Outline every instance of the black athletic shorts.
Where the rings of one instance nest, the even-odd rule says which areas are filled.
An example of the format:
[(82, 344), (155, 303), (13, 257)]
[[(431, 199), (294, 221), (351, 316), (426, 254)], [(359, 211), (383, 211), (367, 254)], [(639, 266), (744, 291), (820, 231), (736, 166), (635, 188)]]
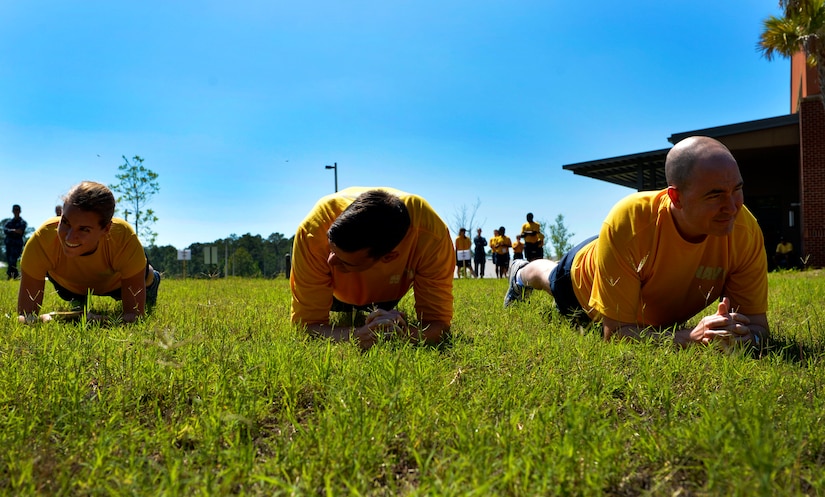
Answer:
[(400, 300), (372, 303), (364, 305), (356, 305), (343, 302), (333, 296), (333, 302), (330, 310), (333, 312), (351, 312), (354, 310), (366, 312), (370, 312), (376, 308), (388, 311), (394, 309), (398, 304)]
[(594, 236), (582, 242), (565, 253), (551, 273), (549, 279), (549, 283), (557, 308), (563, 315), (581, 320), (588, 321), (587, 315), (582, 306), (577, 299), (573, 287), (571, 275), (572, 264), (576, 254), (584, 247), (598, 237)]

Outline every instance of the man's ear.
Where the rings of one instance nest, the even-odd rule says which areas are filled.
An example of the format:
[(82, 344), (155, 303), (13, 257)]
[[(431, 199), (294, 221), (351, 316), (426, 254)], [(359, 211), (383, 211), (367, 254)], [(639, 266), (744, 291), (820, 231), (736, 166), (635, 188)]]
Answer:
[(400, 255), (398, 251), (393, 251), (389, 253), (380, 258), (379, 260), (384, 263), (388, 263), (394, 260)]
[(681, 209), (681, 198), (679, 190), (673, 186), (668, 186), (667, 193), (670, 199), (673, 206), (678, 209)]

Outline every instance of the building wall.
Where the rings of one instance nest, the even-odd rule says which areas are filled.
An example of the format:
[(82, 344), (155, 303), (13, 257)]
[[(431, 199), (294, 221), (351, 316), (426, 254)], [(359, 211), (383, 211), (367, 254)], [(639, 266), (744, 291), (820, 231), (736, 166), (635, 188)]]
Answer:
[[(763, 232), (769, 263), (769, 269), (773, 269), (773, 257), (780, 237), (784, 237), (798, 249), (801, 245), (800, 214), (799, 210), (800, 200), (800, 148), (798, 144), (747, 149), (735, 149), (731, 150), (739, 165), (744, 183), (744, 200), (747, 207), (755, 216)], [(794, 126), (797, 139), (799, 135), (798, 126)], [(789, 214), (792, 210), (794, 214), (792, 218)]]
[(800, 167), (802, 225), (802, 245), (799, 256), (807, 259), (807, 265), (815, 267), (825, 267), (825, 109), (821, 94), (802, 99), (800, 103), (800, 136), (801, 148)]

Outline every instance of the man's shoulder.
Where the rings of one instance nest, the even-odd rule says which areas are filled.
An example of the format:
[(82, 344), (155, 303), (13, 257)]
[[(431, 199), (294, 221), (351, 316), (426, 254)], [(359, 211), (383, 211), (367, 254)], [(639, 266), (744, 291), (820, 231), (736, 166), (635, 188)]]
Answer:
[(636, 220), (646, 218), (654, 220), (663, 209), (668, 209), (670, 202), (669, 198), (664, 190), (659, 191), (652, 191), (638, 192), (628, 195), (617, 201), (609, 212), (606, 221), (616, 220), (620, 222), (628, 219), (632, 219)]
[(115, 245), (125, 244), (137, 239), (135, 231), (131, 224), (124, 220), (117, 218), (113, 218), (112, 223), (107, 240)]

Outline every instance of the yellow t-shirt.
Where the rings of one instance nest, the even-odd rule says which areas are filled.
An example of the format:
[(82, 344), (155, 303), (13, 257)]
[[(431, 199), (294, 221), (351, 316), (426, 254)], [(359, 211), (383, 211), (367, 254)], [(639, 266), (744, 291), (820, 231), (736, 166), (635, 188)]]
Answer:
[(460, 236), (456, 237), (455, 242), (455, 248), (457, 251), (464, 250), (469, 250), (471, 246), (472, 242), (469, 237), (465, 236)]
[[(291, 318), (293, 323), (314, 324), (328, 322), (333, 296), (345, 303), (363, 305), (400, 299), (413, 287), (416, 313), (420, 320), (450, 323), (453, 315), (453, 275), (455, 268), (455, 255), (453, 243), (447, 226), (425, 200), (421, 197), (390, 188), (351, 187), (320, 199), (298, 228), (294, 241), (290, 282), (292, 291)], [(327, 233), (334, 220), (363, 192), (377, 189), (387, 191), (401, 198), (409, 212), (411, 223), (408, 233), (395, 249), (400, 255), (388, 263), (379, 262), (364, 272), (345, 273), (328, 264), (329, 248)]]
[(793, 245), (789, 242), (782, 242), (784, 243), (779, 243), (776, 248), (776, 253), (779, 254), (787, 254), (793, 251)]
[(525, 243), (534, 243), (538, 242), (539, 235), (540, 231), (540, 225), (535, 222), (526, 222), (522, 225), (521, 232), (522, 236)]
[[(65, 256), (57, 232), (59, 218), (52, 218), (42, 225), (31, 237), (27, 243), (21, 259), (21, 268), (24, 273), (37, 280), (44, 280), (48, 272), (49, 278), (73, 293), (83, 295), (89, 290), (98, 296), (121, 288), (121, 280), (130, 278), (146, 270), (147, 262), (143, 248), (131, 225), (121, 219), (112, 219), (112, 225), (109, 233), (101, 237), (97, 250), (92, 254), (72, 257)], [(148, 276), (149, 281), (153, 280), (153, 276)]]
[(524, 249), (524, 243), (518, 240), (516, 240), (516, 242), (512, 244), (512, 249), (514, 253), (523, 253)]
[(504, 254), (509, 254), (509, 249), (512, 245), (511, 240), (507, 235), (501, 236), (501, 235), (496, 239), (496, 243), (494, 249), (496, 253), (501, 255)]
[(633, 193), (615, 205), (604, 222), (598, 238), (579, 251), (573, 261), (572, 280), (577, 298), (592, 320), (599, 321), (603, 315), (621, 322), (657, 326), (668, 326), (685, 322), (721, 296), (729, 296), (734, 310), (747, 314), (761, 314), (767, 312), (767, 261), (762, 232), (752, 214), (743, 206), (737, 217), (732, 234), (724, 237), (709, 236), (701, 243), (688, 243), (678, 233), (669, 209), (671, 203), (666, 191)]

